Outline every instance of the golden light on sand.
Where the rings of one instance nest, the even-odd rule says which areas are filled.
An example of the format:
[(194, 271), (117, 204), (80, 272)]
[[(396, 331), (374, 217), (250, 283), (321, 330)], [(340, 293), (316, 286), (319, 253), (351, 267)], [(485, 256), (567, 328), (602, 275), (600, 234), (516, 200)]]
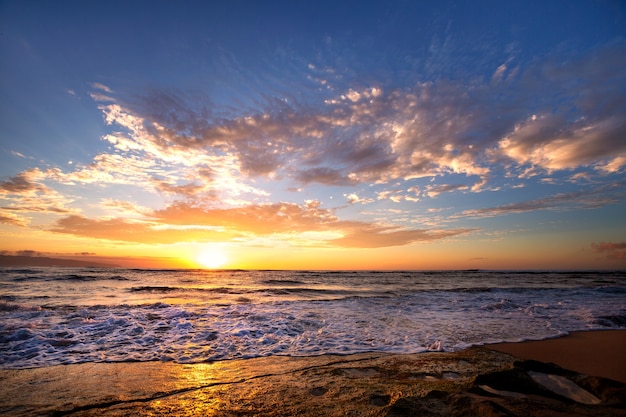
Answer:
[(229, 259), (225, 252), (222, 248), (215, 246), (208, 246), (201, 251), (196, 258), (196, 261), (202, 266), (206, 268), (213, 269), (222, 267), (227, 264)]

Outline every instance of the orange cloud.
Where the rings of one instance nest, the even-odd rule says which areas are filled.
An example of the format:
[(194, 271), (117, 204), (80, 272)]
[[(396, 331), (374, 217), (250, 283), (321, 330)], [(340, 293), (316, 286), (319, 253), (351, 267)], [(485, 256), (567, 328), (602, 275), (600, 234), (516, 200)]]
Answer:
[(192, 241), (227, 241), (239, 235), (230, 231), (212, 230), (204, 228), (169, 228), (155, 223), (133, 222), (118, 218), (112, 219), (91, 219), (78, 215), (72, 215), (67, 217), (57, 220), (49, 230), (58, 233), (70, 234), (78, 236), (109, 240), (153, 244), (163, 244)]
[(388, 227), (358, 223), (354, 223), (354, 228), (348, 229), (346, 235), (341, 238), (331, 240), (330, 243), (336, 246), (358, 248), (374, 248), (394, 246), (401, 246), (416, 242), (429, 242), (438, 240), (457, 235), (466, 234), (472, 231), (471, 229), (431, 230), (403, 230), (397, 227)]
[(50, 230), (54, 232), (103, 239), (147, 243), (168, 243), (198, 241), (221, 241), (254, 239), (258, 237), (275, 237), (280, 240), (288, 240), (293, 244), (303, 241), (310, 242), (311, 233), (318, 233), (317, 246), (328, 246), (368, 248), (404, 245), (419, 241), (431, 241), (470, 232), (470, 229), (436, 230), (409, 230), (398, 227), (353, 221), (341, 221), (329, 210), (321, 208), (318, 202), (312, 201), (302, 206), (291, 203), (280, 203), (221, 209), (207, 209), (184, 203), (178, 203), (161, 210), (155, 211), (141, 221), (130, 221), (118, 218), (112, 219), (89, 219), (83, 216), (74, 215), (58, 220)]
[(595, 242), (590, 244), (594, 251), (605, 254), (607, 259), (623, 260), (626, 259), (626, 242), (613, 243), (611, 242), (605, 242), (595, 243)]
[(292, 203), (279, 203), (259, 205), (249, 205), (242, 207), (222, 209), (206, 209), (183, 203), (174, 204), (163, 210), (154, 211), (153, 216), (161, 222), (169, 224), (182, 225), (205, 225), (233, 229), (257, 235), (267, 235), (275, 233), (291, 233), (315, 230), (326, 230), (332, 225), (337, 223), (338, 219), (328, 210), (320, 208), (318, 202), (311, 202), (303, 206)]
[(29, 222), (25, 217), (16, 215), (11, 213), (1, 213), (0, 216), (0, 223), (13, 225), (23, 227), (27, 226)]
[(0, 201), (4, 202), (4, 205), (0, 206), (0, 223), (10, 224), (20, 226), (27, 226), (30, 222), (30, 218), (14, 213), (40, 213), (63, 214), (73, 213), (72, 209), (68, 207), (72, 200), (59, 192), (43, 184), (42, 181), (46, 178), (47, 172), (34, 168), (22, 172), (6, 181), (0, 182)]
[(46, 187), (36, 181), (42, 178), (43, 174), (39, 169), (35, 168), (20, 173), (6, 181), (0, 182), (0, 196), (12, 195), (18, 195), (33, 194), (39, 192), (46, 192)]

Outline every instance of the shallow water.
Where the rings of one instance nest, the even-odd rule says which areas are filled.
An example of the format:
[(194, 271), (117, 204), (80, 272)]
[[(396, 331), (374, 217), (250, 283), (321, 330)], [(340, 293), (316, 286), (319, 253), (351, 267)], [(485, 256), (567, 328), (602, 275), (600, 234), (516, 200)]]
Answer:
[(238, 271), (149, 270), (64, 268), (0, 268), (0, 367), (5, 369), (97, 361), (161, 360), (185, 363), (274, 355), (310, 355), (375, 351), (411, 353), (433, 350), (455, 351), (469, 346), (495, 342), (551, 338), (577, 330), (626, 328), (626, 274), (601, 272), (588, 273), (488, 272), (478, 271), (418, 272)]

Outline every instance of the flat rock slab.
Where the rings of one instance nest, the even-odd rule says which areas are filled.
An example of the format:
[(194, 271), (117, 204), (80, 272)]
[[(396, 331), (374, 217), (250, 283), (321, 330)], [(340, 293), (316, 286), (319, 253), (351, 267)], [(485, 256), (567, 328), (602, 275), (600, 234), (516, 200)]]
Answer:
[(533, 380), (555, 393), (563, 396), (580, 403), (597, 405), (602, 401), (572, 381), (562, 376), (532, 371), (528, 373)]
[[(585, 376), (540, 363), (521, 362), (507, 354), (482, 348), (473, 348), (458, 353), (429, 353), (402, 355), (372, 353), (343, 356), (293, 357), (271, 357), (188, 365), (158, 362), (112, 363), (93, 363), (32, 369), (0, 371), (0, 415), (17, 416), (142, 416), (351, 416), (484, 416), (547, 416), (557, 414), (580, 416), (626, 416), (625, 389), (623, 383)], [(557, 393), (534, 381), (532, 372), (558, 376), (557, 380), (566, 385), (560, 378), (565, 378), (599, 400), (599, 404), (582, 404)]]

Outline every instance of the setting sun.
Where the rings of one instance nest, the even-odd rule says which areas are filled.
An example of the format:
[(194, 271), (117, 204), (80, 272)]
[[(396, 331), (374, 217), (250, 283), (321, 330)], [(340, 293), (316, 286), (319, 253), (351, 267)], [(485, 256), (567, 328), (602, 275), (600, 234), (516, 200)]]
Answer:
[(206, 268), (213, 269), (218, 268), (224, 266), (228, 262), (228, 258), (223, 249), (216, 247), (211, 246), (204, 249), (200, 252), (196, 258), (196, 261), (202, 266)]

